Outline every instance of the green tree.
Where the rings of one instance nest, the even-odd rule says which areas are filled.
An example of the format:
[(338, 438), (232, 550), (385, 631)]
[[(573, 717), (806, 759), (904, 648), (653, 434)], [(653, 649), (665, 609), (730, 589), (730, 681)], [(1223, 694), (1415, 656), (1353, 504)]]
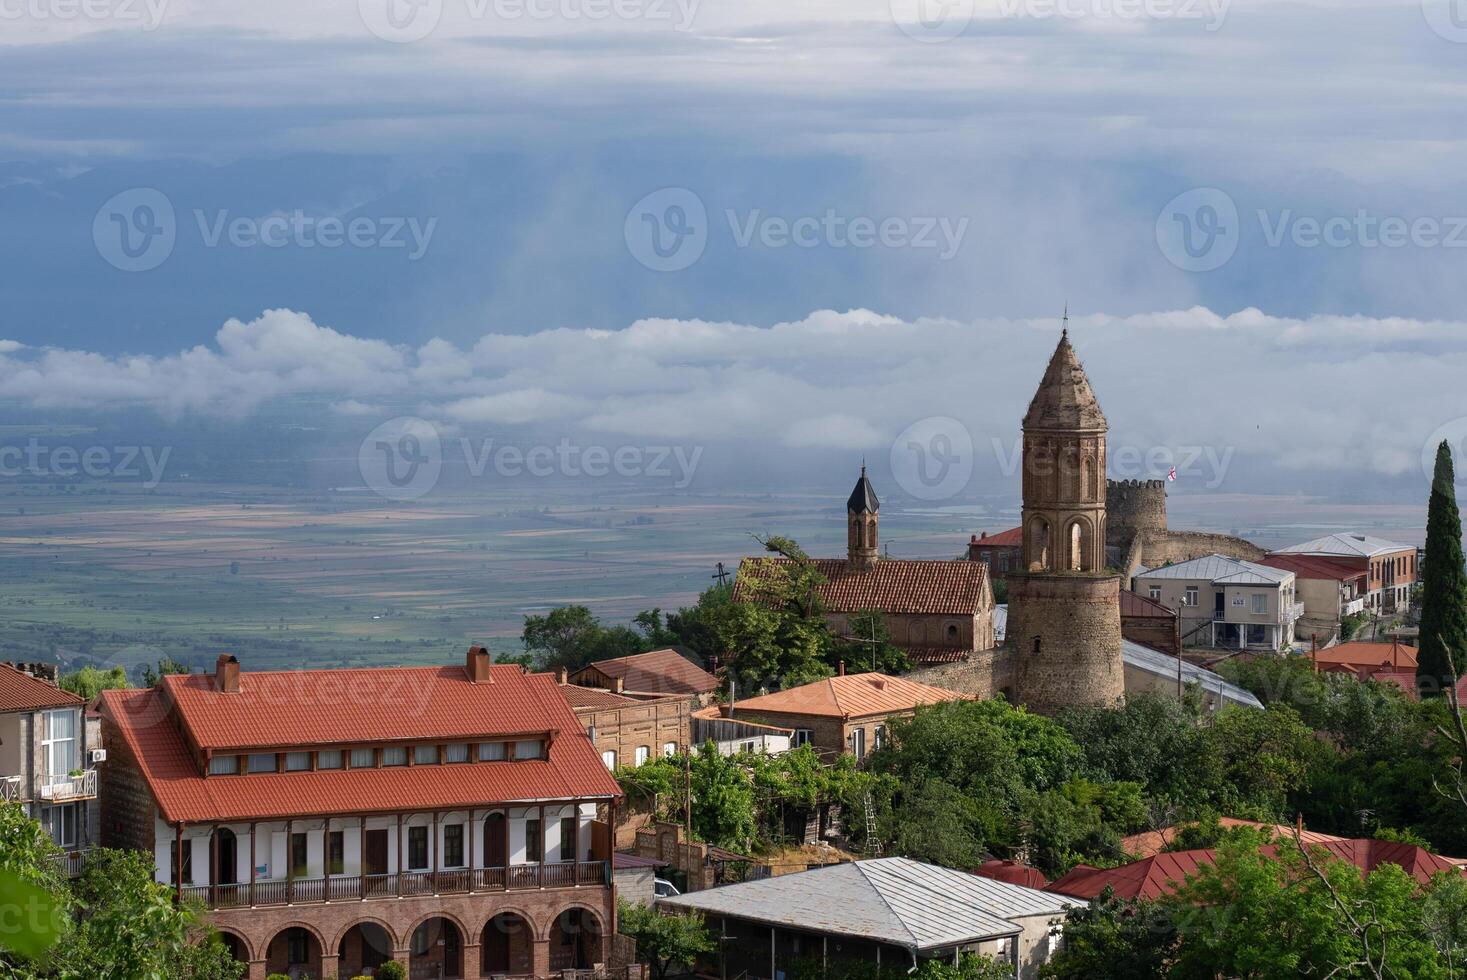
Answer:
[(581, 605), (557, 607), (545, 615), (525, 616), (521, 642), (527, 652), (534, 655), (545, 669), (577, 670), (594, 661), (635, 654), (651, 649), (643, 635), (626, 626), (603, 627), (588, 607)]
[(128, 688), (130, 686), (124, 667), (114, 666), (105, 671), (93, 666), (85, 666), (77, 671), (62, 675), (58, 683), (62, 689), (75, 694), (89, 702), (104, 690)]
[(623, 901), (618, 905), (618, 931), (634, 940), (638, 962), (648, 962), (656, 979), (663, 980), (676, 964), (691, 968), (701, 955), (712, 952), (717, 948), (717, 942), (698, 914), (663, 914), (650, 907)]
[(911, 663), (904, 650), (893, 643), (882, 612), (878, 610), (863, 610), (850, 617), (843, 635), (834, 638), (827, 655), (827, 666), (837, 667), (842, 661), (854, 672), (871, 670), (891, 674), (901, 674), (911, 669)]
[(1428, 507), (1426, 546), (1422, 574), (1422, 594), (1417, 673), (1418, 688), (1424, 696), (1440, 696), (1455, 674), (1464, 674), (1464, 661), (1467, 657), (1467, 573), (1464, 569), (1461, 521), (1455, 493), (1453, 460), (1449, 444), (1444, 440), (1438, 447)]
[(1064, 926), (1064, 944), (1040, 971), (1040, 976), (1049, 980), (1138, 980), (1166, 975), (1166, 968), (1177, 944), (1177, 933), (1171, 906), (1147, 900), (1121, 900), (1108, 889), (1102, 895), (1070, 913)]
[(143, 671), (144, 687), (154, 688), (159, 686), (164, 676), (186, 674), (190, 672), (187, 666), (176, 661), (167, 655), (157, 661), (156, 668), (144, 664)]

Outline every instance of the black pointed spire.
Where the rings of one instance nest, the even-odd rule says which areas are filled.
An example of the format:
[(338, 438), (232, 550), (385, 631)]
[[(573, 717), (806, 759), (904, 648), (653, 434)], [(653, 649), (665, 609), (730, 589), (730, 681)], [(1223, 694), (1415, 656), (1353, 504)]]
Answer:
[(860, 476), (847, 502), (848, 513), (876, 513), (879, 509), (879, 501), (869, 480), (866, 475), (866, 468), (863, 460)]

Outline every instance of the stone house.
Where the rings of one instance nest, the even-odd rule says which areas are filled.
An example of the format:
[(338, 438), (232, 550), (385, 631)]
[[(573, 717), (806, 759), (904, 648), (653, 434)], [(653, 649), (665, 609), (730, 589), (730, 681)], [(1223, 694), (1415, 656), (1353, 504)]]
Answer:
[(180, 899), (198, 899), (251, 980), (274, 973), (313, 978), (363, 975), (392, 958), (416, 977), (538, 976), (607, 963), (616, 926), (610, 836), (597, 811), (605, 807), (613, 824), (621, 793), (552, 677), (492, 664), (487, 650), (474, 646), (462, 666), (243, 672), (235, 658), (221, 655), (214, 674), (169, 676), (155, 689), (104, 692), (99, 701), (108, 760), (101, 783), (104, 844), (153, 854), (157, 881), (172, 885)]
[(656, 697), (679, 696), (705, 703), (719, 687), (719, 679), (671, 647), (644, 653), (594, 662), (570, 674), (566, 680), (569, 684), (605, 690), (633, 697)]
[(604, 690), (561, 683), (560, 691), (575, 712), (608, 770), (613, 770), (619, 766), (639, 766), (654, 758), (674, 755), (686, 750), (690, 743), (690, 698), (681, 696), (639, 699)]

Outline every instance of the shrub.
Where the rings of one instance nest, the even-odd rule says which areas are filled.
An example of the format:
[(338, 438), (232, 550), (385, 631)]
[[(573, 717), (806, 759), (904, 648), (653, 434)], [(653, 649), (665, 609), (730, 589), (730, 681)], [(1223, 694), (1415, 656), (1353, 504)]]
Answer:
[(387, 961), (375, 969), (375, 980), (407, 980), (407, 972), (403, 965), (396, 961)]

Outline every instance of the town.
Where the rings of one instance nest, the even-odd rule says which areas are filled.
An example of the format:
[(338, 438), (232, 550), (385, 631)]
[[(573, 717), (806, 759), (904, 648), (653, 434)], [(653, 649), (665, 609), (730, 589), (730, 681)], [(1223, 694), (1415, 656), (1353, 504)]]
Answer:
[(812, 557), (791, 537), (768, 533), (691, 606), (609, 626), (575, 603), (525, 615), (522, 656), (497, 656), (482, 644), (444, 651), (439, 665), (258, 670), (226, 649), (202, 672), (165, 660), (132, 677), (124, 670), (24, 662), (0, 665), (0, 887), (13, 907), (46, 910), (0, 938), (9, 975), (326, 980), (330, 978), (864, 978), (1452, 977), (1467, 969), (1467, 677), (1467, 581), (1451, 445), (1436, 447), (1424, 548), (1346, 530), (1268, 550), (1239, 537), (1169, 526), (1166, 480), (1107, 479), (1108, 418), (1064, 329), (1022, 415), (1021, 512), (1017, 527), (975, 527), (947, 559), (891, 558), (882, 547), (881, 488), (863, 465), (832, 477), (832, 495), (855, 480), (844, 507), (846, 554)]

